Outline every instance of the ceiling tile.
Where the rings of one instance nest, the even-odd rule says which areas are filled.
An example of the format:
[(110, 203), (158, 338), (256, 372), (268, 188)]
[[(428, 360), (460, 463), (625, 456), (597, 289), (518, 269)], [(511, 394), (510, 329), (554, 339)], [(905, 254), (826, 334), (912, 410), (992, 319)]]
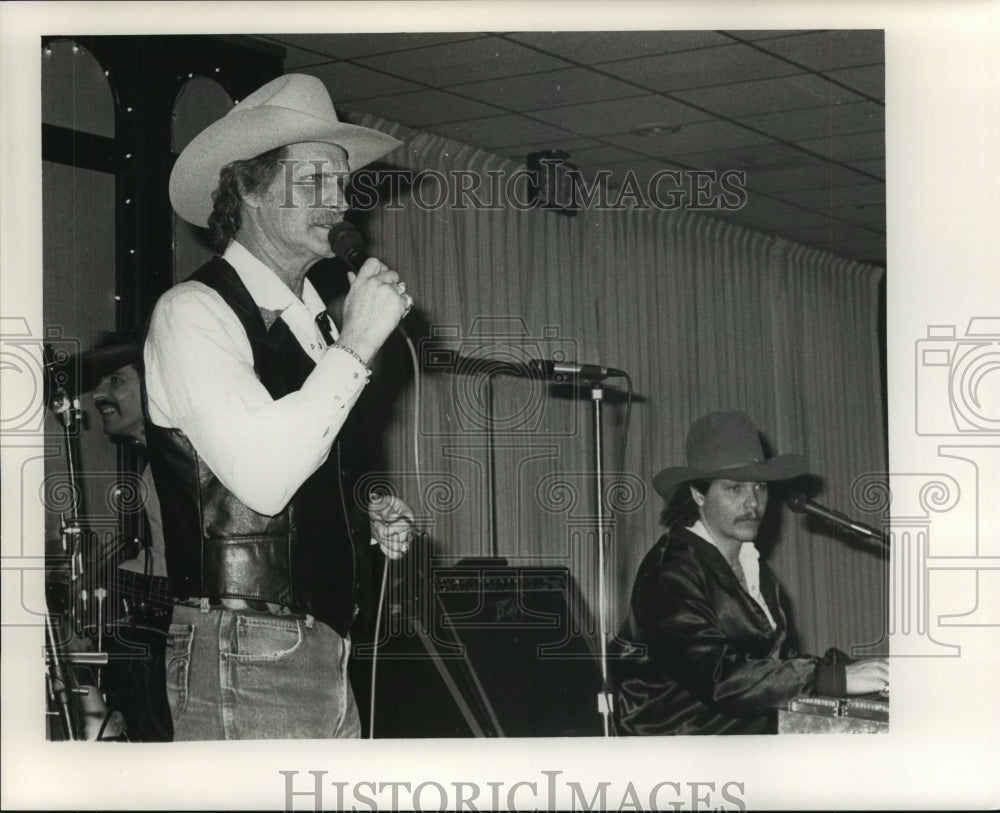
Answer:
[(299, 50), (313, 53), (317, 57), (351, 59), (396, 51), (409, 50), (486, 37), (481, 33), (435, 33), (362, 33), (340, 34), (271, 34), (261, 38), (295, 47)]
[(517, 111), (529, 111), (609, 99), (640, 95), (644, 92), (626, 83), (585, 68), (571, 68), (562, 70), (511, 77), (451, 86), (449, 90), (455, 93)]
[(769, 112), (821, 106), (858, 101), (858, 95), (817, 76), (803, 73), (779, 78), (736, 83), (712, 88), (676, 92), (676, 97), (691, 104), (728, 117), (738, 117)]
[(885, 210), (885, 183), (873, 182), (854, 185), (835, 186), (820, 190), (805, 190), (791, 191), (783, 194), (783, 199), (791, 203), (822, 211), (830, 212), (847, 208), (871, 208)]
[(650, 158), (641, 158), (633, 156), (623, 161), (596, 161), (586, 168), (586, 173), (592, 176), (596, 171), (609, 171), (619, 180), (629, 173), (638, 178), (647, 179), (654, 173), (664, 170), (673, 170), (683, 172), (682, 168), (666, 160)]
[(769, 138), (742, 127), (724, 121), (712, 120), (682, 125), (677, 133), (649, 136), (628, 133), (604, 136), (606, 141), (645, 155), (669, 157), (696, 151), (720, 149), (731, 147), (757, 145), (771, 142)]
[(852, 166), (863, 172), (865, 172), (884, 180), (886, 175), (885, 164), (885, 158), (856, 161), (852, 162)]
[(871, 102), (855, 102), (760, 114), (751, 114), (739, 118), (739, 122), (768, 134), (779, 140), (795, 141), (801, 139), (811, 139), (851, 133), (875, 131), (884, 132), (885, 113), (884, 106)]
[(301, 69), (303, 73), (315, 76), (324, 82), (336, 106), (342, 103), (365, 98), (386, 96), (413, 90), (421, 90), (422, 86), (391, 76), (346, 62), (333, 62)]
[(722, 47), (708, 48), (690, 52), (666, 54), (605, 64), (600, 66), (602, 70), (657, 91), (668, 92), (801, 73), (800, 69), (744, 44), (731, 44)]
[(788, 30), (744, 30), (724, 31), (723, 33), (744, 40), (752, 41), (770, 39), (781, 37), (795, 36), (800, 34), (815, 33), (813, 30), (806, 30), (790, 29)]
[(654, 94), (642, 96), (598, 102), (546, 111), (536, 111), (533, 115), (537, 118), (573, 132), (593, 136), (627, 132), (639, 126), (655, 123), (683, 124), (709, 118), (706, 114), (696, 111), (685, 105)]
[(570, 155), (568, 162), (583, 169), (595, 166), (599, 166), (615, 162), (626, 162), (642, 158), (627, 150), (609, 145), (598, 145), (593, 147), (574, 150)]
[[(600, 174), (605, 177), (604, 183), (610, 188), (616, 188), (623, 182), (626, 176), (631, 176), (644, 185), (654, 173), (670, 170), (677, 172), (684, 172), (681, 168), (669, 162), (659, 158), (639, 158), (632, 156), (623, 161), (595, 161), (580, 169), (581, 174), (586, 178), (592, 180)], [(666, 196), (667, 187), (663, 186), (663, 195)], [(669, 183), (664, 179), (663, 184)], [(570, 162), (574, 161), (571, 156)]]
[(572, 32), (522, 32), (507, 34), (507, 38), (521, 42), (579, 64), (596, 64), (619, 59), (624, 56), (634, 57), (683, 51), (725, 44), (731, 41), (721, 33), (712, 31), (576, 31)]
[[(659, 204), (663, 208), (680, 208), (693, 200), (692, 195), (718, 196), (722, 190), (718, 179), (713, 180), (703, 175), (693, 175), (683, 167), (663, 159), (633, 159), (627, 161), (593, 165), (584, 170), (585, 177), (595, 178), (598, 173), (610, 173), (605, 181), (609, 189), (620, 189), (628, 177), (632, 179), (633, 190), (637, 188), (649, 200)], [(733, 191), (734, 187), (730, 183), (729, 192)]]
[(575, 137), (557, 127), (514, 114), (505, 115), (470, 121), (460, 121), (426, 127), (430, 131), (472, 145), (490, 149), (514, 145), (533, 144), (547, 142), (555, 149), (562, 140)]
[(437, 90), (423, 90), (413, 92), (353, 101), (350, 105), (351, 109), (374, 114), (409, 127), (423, 127), (433, 124), (470, 119), (476, 119), (494, 115), (500, 112), (497, 108)]
[(453, 84), (570, 67), (567, 63), (557, 58), (496, 36), (495, 36), (357, 59), (360, 64), (414, 81), (438, 87), (446, 87)]
[[(723, 215), (729, 221), (862, 260), (885, 263), (884, 103), (883, 41), (881, 31), (624, 31), (400, 34), (270, 35), (261, 39), (286, 47), (286, 67), (321, 77), (342, 113), (370, 113), (522, 162), (530, 151), (564, 149), (586, 179), (603, 169), (613, 174), (602, 182), (613, 189), (631, 176), (644, 184), (656, 171), (746, 168), (748, 196), (745, 208)], [(681, 127), (674, 133), (645, 138), (632, 130), (650, 124)]]
[(870, 179), (864, 174), (836, 164), (825, 164), (819, 162), (810, 165), (791, 169), (747, 169), (746, 187), (751, 190), (756, 190), (769, 194), (784, 195), (787, 191), (813, 189), (824, 190), (831, 186), (846, 185), (856, 185)]
[(770, 143), (761, 145), (735, 146), (677, 154), (671, 156), (674, 161), (687, 167), (699, 169), (733, 169), (751, 171), (759, 173), (780, 170), (793, 170), (799, 168), (814, 168), (822, 162), (790, 146), (777, 143)]
[(877, 205), (858, 205), (837, 207), (829, 211), (829, 215), (834, 219), (853, 224), (865, 226), (883, 233), (886, 231), (886, 213), (885, 204)]
[(760, 47), (813, 70), (826, 71), (840, 68), (884, 62), (884, 33), (881, 29), (873, 30), (838, 29), (770, 40), (756, 43)]
[(885, 157), (885, 144), (884, 133), (880, 131), (840, 135), (831, 135), (827, 137), (799, 142), (802, 147), (840, 162), (851, 162), (863, 159), (880, 159)]
[[(682, 169), (666, 161), (651, 159), (633, 160), (622, 162), (612, 162), (591, 166), (580, 171), (585, 185), (583, 192), (597, 205), (606, 204), (632, 207), (641, 206), (672, 210), (682, 209), (692, 203), (694, 193), (691, 179), (685, 176)], [(700, 194), (704, 197), (720, 194), (718, 186), (702, 186)], [(678, 173), (673, 176), (664, 176), (665, 172)]]
[(823, 228), (827, 223), (829, 218), (821, 214), (804, 210), (780, 200), (762, 195), (748, 194), (745, 206), (738, 210), (724, 213), (720, 212), (718, 216), (745, 226), (765, 231), (794, 228), (805, 229)]
[[(498, 154), (518, 160), (523, 161), (526, 155), (533, 152), (539, 152), (554, 149), (551, 140), (533, 143), (520, 143), (513, 145), (493, 148)], [(569, 136), (559, 140), (559, 149), (570, 154), (570, 162), (574, 161), (572, 156), (576, 150), (582, 150), (601, 146), (601, 143), (593, 139), (575, 138)]]
[(313, 51), (307, 50), (284, 44), (285, 52), (285, 57), (284, 66), (285, 72), (297, 72), (304, 68), (319, 65), (334, 63), (338, 61), (326, 55), (319, 54)]
[(885, 75), (884, 64), (841, 69), (826, 72), (826, 76), (853, 89), (879, 100), (885, 100)]

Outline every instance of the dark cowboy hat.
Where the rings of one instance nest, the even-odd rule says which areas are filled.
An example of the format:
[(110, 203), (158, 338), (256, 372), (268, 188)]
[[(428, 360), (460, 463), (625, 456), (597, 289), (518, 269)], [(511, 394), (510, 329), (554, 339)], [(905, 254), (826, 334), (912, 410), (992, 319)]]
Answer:
[(788, 454), (765, 458), (758, 430), (747, 415), (738, 411), (710, 413), (696, 420), (690, 428), (686, 443), (687, 465), (661, 470), (653, 479), (654, 488), (669, 503), (679, 485), (693, 480), (722, 478), (746, 482), (768, 482), (790, 479), (807, 473), (807, 463), (802, 455)]
[(140, 364), (142, 356), (142, 345), (137, 343), (122, 343), (109, 345), (92, 349), (69, 358), (64, 368), (66, 374), (64, 387), (69, 395), (73, 396), (88, 392), (94, 389), (103, 377), (130, 364)]

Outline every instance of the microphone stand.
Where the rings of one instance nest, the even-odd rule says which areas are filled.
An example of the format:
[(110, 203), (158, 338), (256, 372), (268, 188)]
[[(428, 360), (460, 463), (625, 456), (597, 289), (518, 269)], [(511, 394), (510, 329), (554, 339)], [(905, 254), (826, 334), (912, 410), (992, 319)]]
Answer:
[(59, 653), (55, 636), (52, 629), (52, 621), (50, 613), (46, 610), (45, 619), (46, 645), (45, 650), (48, 669), (47, 680), (49, 698), (58, 708), (58, 712), (51, 712), (59, 715), (68, 740), (73, 741), (77, 740), (71, 709), (70, 697), (72, 690)]
[(479, 367), (483, 361), (488, 363), (485, 370), (475, 370), (476, 374), (485, 376), (486, 385), (485, 398), (486, 422), (486, 468), (488, 504), (490, 558), (499, 559), (498, 516), (498, 509), (496, 495), (496, 446), (494, 421), (495, 403), (495, 375), (505, 372), (505, 368), (495, 363), (491, 364), (489, 359), (477, 360)]
[(610, 717), (612, 709), (612, 699), (608, 684), (607, 647), (606, 557), (604, 527), (603, 456), (602, 414), (603, 388), (599, 382), (593, 382), (591, 388), (591, 398), (593, 403), (595, 466), (596, 528), (598, 568), (598, 598), (601, 686), (598, 698), (598, 707), (603, 719), (603, 736), (610, 737)]
[[(82, 531), (79, 521), (79, 502), (77, 488), (77, 475), (73, 445), (72, 431), (81, 419), (81, 410), (78, 399), (71, 399), (63, 386), (52, 386), (47, 405), (62, 425), (70, 492), (69, 518), (60, 514), (60, 534), (63, 553), (69, 553), (70, 572), (66, 598), (68, 607), (69, 625), (66, 633), (72, 635), (76, 630), (85, 628), (88, 596), (82, 548)], [(107, 665), (108, 655), (102, 652), (61, 652), (51, 612), (47, 605), (45, 615), (47, 679), (50, 699), (57, 707), (55, 714), (59, 716), (69, 740), (78, 740), (76, 728), (78, 721), (75, 716), (85, 717), (85, 712), (72, 704), (70, 697), (89, 694), (90, 688), (78, 686), (77, 678), (67, 667), (71, 665), (97, 667), (97, 692), (101, 682), (100, 667)], [(45, 346), (47, 366), (51, 365), (51, 347)], [(99, 616), (97, 622), (99, 635), (103, 622)], [(104, 718), (106, 724), (111, 716)]]
[[(81, 542), (82, 535), (78, 520), (78, 508), (76, 488), (76, 477), (72, 444), (72, 428), (79, 417), (79, 407), (71, 401), (65, 390), (60, 387), (53, 391), (49, 406), (62, 425), (65, 445), (68, 477), (70, 482), (70, 518), (68, 523), (64, 514), (60, 518), (60, 534), (63, 552), (69, 554), (70, 573), (67, 588), (66, 602), (69, 616), (69, 635), (78, 626), (77, 604), (79, 583), (83, 583), (83, 562)], [(78, 692), (66, 669), (55, 633), (51, 613), (47, 606), (45, 616), (47, 680), (50, 700), (55, 704), (67, 738), (73, 742), (77, 739), (71, 697)], [(85, 611), (86, 603), (86, 591), (83, 587), (79, 593)]]
[[(596, 538), (597, 544), (599, 637), (601, 686), (597, 698), (599, 711), (603, 718), (603, 733), (605, 737), (611, 736), (612, 695), (609, 689), (607, 655), (608, 624), (607, 613), (606, 561), (603, 458), (602, 407), (604, 392), (599, 379), (589, 378), (593, 407), (593, 422), (595, 465)], [(490, 473), (490, 512), (492, 528), (491, 540), (493, 556), (497, 555), (496, 522), (496, 506), (493, 492), (495, 473), (493, 434), (493, 377), (495, 372), (503, 372), (503, 368), (495, 369), (487, 370), (487, 407), (489, 423), (488, 430), (487, 466)], [(587, 380), (584, 369), (580, 368), (573, 373)], [(607, 373), (597, 367), (592, 367), (595, 373)]]
[(72, 441), (72, 428), (80, 419), (79, 401), (71, 401), (65, 390), (61, 387), (54, 390), (49, 407), (62, 423), (70, 495), (69, 520), (62, 514), (60, 518), (60, 533), (63, 552), (70, 555), (70, 574), (68, 604), (71, 628), (75, 629), (78, 621), (84, 621), (77, 618), (77, 599), (80, 598), (80, 608), (85, 614), (87, 607), (87, 593), (83, 570), (82, 539), (82, 531), (79, 522), (79, 511), (77, 489), (77, 480)]
[(489, 480), (488, 491), (489, 497), (490, 535), (490, 556), (495, 559), (499, 557), (498, 523), (496, 489), (496, 470), (494, 426), (494, 371), (487, 372), (487, 467)]

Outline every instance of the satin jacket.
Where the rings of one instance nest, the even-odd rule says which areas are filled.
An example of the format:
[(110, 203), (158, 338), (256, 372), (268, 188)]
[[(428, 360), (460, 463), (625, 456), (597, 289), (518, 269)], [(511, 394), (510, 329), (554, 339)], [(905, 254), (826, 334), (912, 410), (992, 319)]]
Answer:
[(621, 645), (613, 663), (616, 688), (614, 711), (618, 733), (628, 735), (679, 734), (776, 733), (778, 708), (802, 694), (844, 695), (844, 670), (832, 649), (824, 659), (786, 651), (787, 621), (780, 602), (778, 584), (763, 562), (760, 568), (760, 589), (777, 626), (773, 629), (762, 609), (743, 587), (717, 548), (685, 528), (676, 528), (664, 535), (643, 559), (634, 585), (629, 615), (619, 636)]

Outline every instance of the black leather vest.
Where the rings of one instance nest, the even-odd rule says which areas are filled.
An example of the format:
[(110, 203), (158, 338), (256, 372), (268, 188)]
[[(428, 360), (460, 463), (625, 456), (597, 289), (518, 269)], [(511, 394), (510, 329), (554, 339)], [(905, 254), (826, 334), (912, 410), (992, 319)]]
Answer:
[[(286, 507), (274, 517), (254, 512), (223, 486), (180, 429), (158, 427), (147, 422), (147, 442), (153, 475), (162, 510), (170, 588), (175, 597), (235, 598), (279, 604), (312, 615), (346, 636), (354, 614), (354, 556), (347, 500), (339, 472), (340, 440), (336, 441), (326, 462), (299, 488)], [(190, 277), (216, 290), (241, 320), (252, 348), (255, 373), (275, 400), (299, 389), (315, 365), (280, 318), (267, 330), (258, 307), (232, 267), (218, 256)]]

